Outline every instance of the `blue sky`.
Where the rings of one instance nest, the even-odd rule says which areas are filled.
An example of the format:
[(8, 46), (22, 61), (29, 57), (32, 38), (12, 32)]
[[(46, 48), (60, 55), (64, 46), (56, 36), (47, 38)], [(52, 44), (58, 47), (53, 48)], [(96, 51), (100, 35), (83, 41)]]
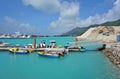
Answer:
[(120, 8), (119, 10), (120, 4), (120, 0), (0, 0), (0, 33), (14, 33), (19, 31), (19, 32), (27, 34), (35, 34), (48, 35), (52, 35), (61, 34), (72, 29), (76, 27), (84, 27), (88, 26), (92, 24), (99, 24), (104, 22), (109, 21), (120, 19)]

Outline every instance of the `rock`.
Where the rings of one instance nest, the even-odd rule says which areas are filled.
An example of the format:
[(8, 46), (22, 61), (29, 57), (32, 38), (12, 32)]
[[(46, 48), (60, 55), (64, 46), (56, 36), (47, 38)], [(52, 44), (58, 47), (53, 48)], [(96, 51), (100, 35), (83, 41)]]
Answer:
[(120, 68), (120, 56), (118, 55), (119, 53), (120, 52), (114, 53), (113, 52), (111, 49), (106, 49), (102, 51), (103, 53), (104, 54), (108, 57), (110, 61), (118, 67)]

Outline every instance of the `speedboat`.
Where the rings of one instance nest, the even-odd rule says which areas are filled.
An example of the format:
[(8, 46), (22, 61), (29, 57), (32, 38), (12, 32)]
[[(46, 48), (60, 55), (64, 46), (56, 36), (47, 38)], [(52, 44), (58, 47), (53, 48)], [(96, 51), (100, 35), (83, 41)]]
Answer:
[(55, 58), (59, 57), (64, 56), (65, 52), (66, 51), (59, 49), (61, 50), (57, 49), (59, 50), (55, 49), (49, 49), (51, 48), (47, 49), (46, 49), (42, 52), (38, 52), (38, 55), (49, 57), (54, 57)]
[(54, 57), (55, 58), (60, 57), (60, 55), (56, 53), (52, 53), (42, 52), (38, 52), (38, 55), (49, 57)]
[(12, 53), (17, 54), (27, 54), (29, 52), (27, 50), (23, 50), (18, 48), (11, 48), (8, 50)]

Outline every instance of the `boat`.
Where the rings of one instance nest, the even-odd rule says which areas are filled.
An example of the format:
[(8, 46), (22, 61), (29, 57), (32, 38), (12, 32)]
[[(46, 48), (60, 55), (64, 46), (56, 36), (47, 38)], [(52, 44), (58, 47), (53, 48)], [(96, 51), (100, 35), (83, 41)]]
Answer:
[(68, 47), (69, 52), (83, 52), (87, 50), (85, 48), (81, 46), (82, 47)]
[(75, 46), (75, 45), (68, 42), (67, 42), (64, 47), (66, 50), (67, 48), (69, 52), (84, 52), (86, 49), (82, 46)]
[(38, 55), (43, 56), (56, 58), (60, 57), (65, 55), (65, 51), (60, 49), (56, 50), (58, 49), (52, 49), (48, 48), (50, 49), (46, 49), (42, 52), (38, 52)]
[(11, 48), (8, 50), (12, 53), (17, 54), (27, 54), (29, 52), (27, 50), (23, 50), (18, 48)]
[(74, 47), (68, 47), (69, 52), (80, 52), (80, 48)]
[(49, 53), (43, 52), (38, 52), (38, 55), (49, 57), (53, 57), (56, 58), (60, 57), (60, 55), (56, 53), (57, 54), (53, 53)]
[(85, 52), (86, 50), (87, 49), (81, 46), (80, 51), (81, 52)]
[(9, 45), (9, 43), (6, 43), (2, 41), (0, 41), (0, 47), (8, 47)]
[(103, 51), (102, 50), (106, 49), (106, 44), (103, 44), (102, 47), (96, 49), (99, 51)]

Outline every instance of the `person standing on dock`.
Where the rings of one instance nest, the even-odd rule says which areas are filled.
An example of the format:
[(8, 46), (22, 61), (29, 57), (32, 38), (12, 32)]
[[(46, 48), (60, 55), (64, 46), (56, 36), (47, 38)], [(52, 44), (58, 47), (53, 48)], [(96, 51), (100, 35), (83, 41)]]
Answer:
[(43, 46), (42, 41), (39, 45), (40, 48), (44, 47)]
[(46, 43), (44, 41), (42, 45), (44, 49), (45, 47), (46, 49)]

